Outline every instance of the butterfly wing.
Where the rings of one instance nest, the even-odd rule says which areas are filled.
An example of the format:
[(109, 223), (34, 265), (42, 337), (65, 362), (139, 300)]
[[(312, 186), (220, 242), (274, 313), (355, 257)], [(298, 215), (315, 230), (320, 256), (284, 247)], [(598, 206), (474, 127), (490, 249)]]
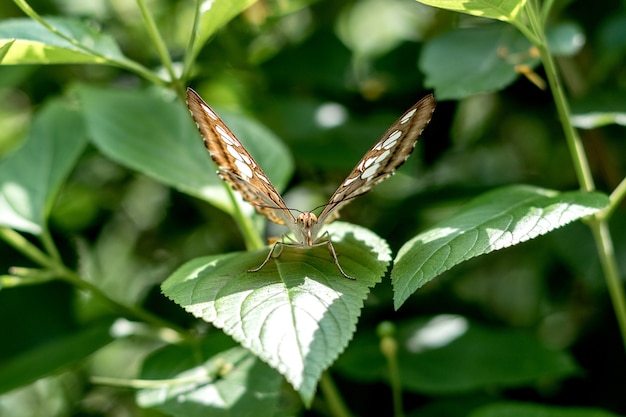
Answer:
[(364, 156), (331, 197), (318, 219), (320, 226), (332, 220), (338, 216), (339, 209), (353, 199), (367, 192), (375, 185), (394, 174), (395, 170), (405, 162), (412, 152), (420, 135), (430, 120), (436, 104), (434, 97), (430, 94), (419, 101), (410, 108), (395, 122), (389, 128)]
[(187, 105), (193, 117), (204, 140), (205, 147), (209, 150), (210, 155), (219, 168), (218, 174), (236, 190), (261, 214), (265, 216), (274, 223), (285, 224), (291, 228), (295, 223), (295, 219), (285, 204), (282, 198), (263, 171), (241, 143), (221, 119), (192, 88), (187, 88)]

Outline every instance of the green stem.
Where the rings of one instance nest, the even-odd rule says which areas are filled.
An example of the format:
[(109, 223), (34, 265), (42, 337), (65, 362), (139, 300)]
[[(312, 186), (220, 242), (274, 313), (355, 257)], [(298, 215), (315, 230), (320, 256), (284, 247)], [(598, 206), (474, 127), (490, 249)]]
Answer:
[(380, 337), (380, 350), (387, 362), (390, 385), (392, 392), (393, 405), (394, 413), (394, 417), (403, 417), (404, 415), (402, 397), (402, 384), (398, 362), (398, 343), (395, 337), (395, 327), (392, 323), (384, 322), (379, 325), (378, 330)]
[[(578, 134), (571, 122), (571, 117), (568, 103), (553, 59), (548, 49), (543, 26), (534, 17), (529, 20), (535, 33), (541, 39), (541, 43), (537, 46), (540, 51), (542, 61), (568, 146), (578, 181), (582, 190), (587, 191), (595, 191), (595, 186), (587, 158), (582, 143)], [(624, 344), (626, 349), (626, 296), (620, 282), (618, 269), (610, 233), (606, 219), (606, 214), (601, 214), (591, 218), (589, 222), (596, 244), (597, 250), (617, 319)], [(626, 191), (624, 186), (616, 190), (617, 194), (611, 197), (622, 198)]]
[(590, 222), (590, 227), (594, 236), (598, 253), (607, 284), (609, 294), (613, 305), (625, 348), (626, 348), (626, 298), (620, 278), (619, 271), (608, 225), (606, 221), (598, 221), (593, 218)]
[(41, 236), (41, 240), (44, 247), (48, 254), (52, 257), (55, 262), (61, 262), (61, 257), (56, 246), (48, 228), (44, 225)]
[(321, 377), (319, 385), (324, 397), (325, 398), (331, 414), (336, 417), (351, 417), (351, 414), (340, 395), (338, 390), (328, 372), (324, 372)]
[(47, 255), (21, 235), (12, 229), (4, 227), (0, 227), (0, 237), (11, 246), (38, 264), (48, 268), (54, 268), (55, 264)]
[(144, 321), (155, 326), (170, 329), (176, 332), (179, 338), (187, 340), (193, 339), (189, 333), (184, 329), (162, 319), (142, 309), (128, 306), (119, 303), (110, 298), (96, 286), (80, 278), (77, 274), (61, 264), (59, 260), (54, 259), (43, 252), (14, 230), (0, 226), (0, 237), (17, 250), (35, 262), (48, 270), (45, 276), (54, 276), (69, 282), (79, 288), (86, 290), (106, 303), (124, 316)]
[(168, 50), (152, 16), (147, 7), (144, 0), (137, 0), (138, 6), (142, 14), (146, 26), (147, 32), (155, 46), (162, 63), (169, 75), (170, 81), (174, 82), (177, 78), (174, 69)]
[(610, 196), (610, 202), (609, 206), (604, 209), (596, 217), (601, 220), (609, 220), (615, 210), (619, 205), (626, 197), (626, 177), (620, 183), (613, 191)]
[(201, 2), (200, 0), (196, 0), (195, 5), (194, 15), (194, 19), (186, 52), (183, 63), (183, 70), (182, 74), (181, 79), (188, 80), (191, 72), (196, 55), (195, 52), (195, 42), (197, 37), (198, 29), (200, 22), (200, 12)]
[(266, 246), (254, 227), (251, 216), (245, 216), (241, 209), (241, 206), (235, 196), (233, 191), (229, 186), (225, 184), (233, 207), (233, 215), (243, 236), (246, 247), (249, 250), (259, 249)]
[(579, 184), (584, 191), (591, 191), (595, 190), (595, 186), (583, 145), (577, 132), (571, 123), (571, 117), (568, 103), (566, 98), (552, 57), (547, 48), (545, 43), (539, 47), (542, 61), (553, 96), (559, 118), (563, 129)]
[(111, 298), (99, 288), (91, 283), (80, 278), (75, 272), (68, 269), (62, 265), (58, 265), (59, 277), (64, 280), (77, 287), (87, 291), (110, 306), (114, 310), (126, 317), (140, 320), (157, 327), (166, 328), (175, 331), (180, 339), (190, 341), (194, 339), (186, 330), (144, 310), (133, 306), (129, 306), (119, 303)]

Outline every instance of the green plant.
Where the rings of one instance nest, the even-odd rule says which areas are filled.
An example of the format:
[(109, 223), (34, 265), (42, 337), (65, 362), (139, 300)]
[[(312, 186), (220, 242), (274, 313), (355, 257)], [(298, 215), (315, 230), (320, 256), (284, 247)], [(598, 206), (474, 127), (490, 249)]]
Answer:
[[(31, 416), (39, 411), (21, 408), (27, 398), (42, 397), (48, 415), (90, 414), (115, 415), (110, 403), (139, 415), (283, 415), (307, 412), (346, 417), (350, 412), (403, 415), (410, 408), (423, 415), (612, 415), (593, 401), (571, 401), (563, 406), (598, 406), (594, 409), (550, 407), (505, 392), (517, 387), (533, 387), (546, 398), (562, 379), (573, 380), (581, 368), (567, 350), (585, 326), (576, 320), (585, 305), (569, 310), (563, 304), (580, 302), (575, 296), (543, 288), (563, 283), (553, 256), (560, 249), (566, 269), (590, 276), (588, 238), (579, 223), (558, 231), (552, 244), (544, 237), (513, 252), (502, 251), (582, 219), (592, 235), (625, 346), (626, 307), (609, 225), (626, 191), (623, 179), (608, 198), (595, 190), (591, 166), (573, 123), (617, 123), (622, 110), (571, 113), (554, 56), (572, 56), (582, 46), (580, 26), (551, 21), (559, 14), (553, 1), (421, 1), (432, 6), (501, 21), (497, 23), (443, 12), (420, 53), (419, 66), (438, 100), (461, 100), (452, 132), (467, 164), (456, 160), (452, 151), (437, 164), (423, 166), (422, 183), (409, 175), (417, 155), (376, 193), (353, 202), (344, 210), (366, 227), (338, 221), (327, 226), (343, 265), (357, 280), (342, 278), (324, 246), (305, 251), (287, 249), (258, 273), (245, 272), (265, 259), (264, 222), (217, 177), (181, 98), (193, 75), (208, 74), (202, 88), (212, 100), (237, 109), (218, 111), (280, 190), (308, 174), (316, 184), (337, 173), (339, 181), (394, 117), (383, 114), (357, 117), (359, 110), (379, 106), (360, 99), (365, 96), (381, 104), (413, 95), (421, 82), (404, 60), (421, 14), (436, 13), (413, 2), (365, 0), (336, 11), (328, 2), (279, 4), (224, 0), (187, 5), (155, 1), (155, 10), (138, 0), (134, 12), (142, 25), (115, 10), (120, 41), (76, 17), (42, 17), (25, 1), (14, 2), (28, 17), (0, 20), (0, 59), (7, 86), (25, 85), (35, 97), (38, 79), (22, 65), (42, 65), (38, 75), (54, 64), (82, 64), (79, 77), (68, 67), (62, 95), (45, 83), (47, 101), (34, 112), (24, 144), (9, 135), (1, 147), (7, 154), (0, 164), (0, 236), (9, 247), (1, 257), (10, 268), (2, 278), (2, 306), (24, 312), (25, 321), (16, 318), (3, 329), (8, 340), (0, 354), (0, 409)], [(517, 150), (528, 152), (529, 166), (549, 171), (533, 177), (525, 175), (522, 163), (500, 142), (481, 149), (478, 137), (496, 135), (494, 94), (524, 75), (541, 87), (541, 63), (562, 130), (535, 115), (526, 120), (506, 119), (513, 127), (522, 126)], [(310, 122), (310, 114), (330, 100), (354, 104), (352, 119), (328, 127)], [(448, 129), (436, 119), (451, 113), (442, 102), (418, 147), (441, 141)], [(329, 15), (348, 54), (336, 39), (318, 39), (312, 34)], [(271, 131), (241, 113), (250, 107), (292, 143), (287, 148)], [(419, 289), (456, 265), (439, 283), (459, 298), (455, 302), (437, 293), (436, 284)], [(275, 99), (282, 86), (302, 83), (321, 92), (295, 91)], [(307, 209), (325, 201), (318, 188), (296, 208)], [(501, 275), (523, 293), (509, 294), (490, 279)], [(607, 83), (615, 61), (609, 52), (598, 78)], [(403, 404), (402, 391), (427, 397), (415, 406)], [(232, 31), (216, 31), (247, 8), (246, 19), (235, 19)], [(390, 390), (378, 401), (372, 398), (379, 380)], [(112, 387), (133, 388), (131, 405)], [(238, 253), (237, 227), (247, 251)], [(340, 70), (350, 69), (351, 91)], [(547, 316), (564, 323), (559, 332)], [(158, 59), (159, 68), (146, 68), (145, 63)], [(132, 87), (112, 87), (130, 78)], [(492, 290), (501, 304), (488, 302)], [(160, 281), (161, 295), (150, 291)]]

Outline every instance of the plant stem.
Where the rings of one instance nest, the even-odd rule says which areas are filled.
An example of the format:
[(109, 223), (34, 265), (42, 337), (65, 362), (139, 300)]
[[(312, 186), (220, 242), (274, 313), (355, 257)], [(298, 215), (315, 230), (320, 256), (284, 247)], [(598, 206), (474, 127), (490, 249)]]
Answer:
[(626, 299), (620, 278), (611, 237), (607, 222), (593, 219), (589, 223), (594, 236), (598, 253), (607, 284), (609, 294), (613, 305), (625, 348), (626, 348)]
[(319, 385), (332, 415), (336, 417), (351, 417), (351, 414), (340, 395), (338, 390), (328, 372), (323, 372)]
[(168, 72), (171, 82), (173, 82), (177, 79), (169, 53), (167, 48), (153, 18), (146, 5), (144, 0), (137, 0), (138, 6), (142, 14), (148, 34), (152, 40), (163, 65)]
[[(547, 46), (547, 42), (543, 28), (536, 18), (530, 18), (530, 23), (535, 33), (541, 39), (541, 43), (537, 45), (553, 96), (556, 107), (568, 146), (579, 184), (583, 191), (595, 191), (595, 186), (587, 158), (582, 143), (578, 134), (571, 122), (571, 116), (568, 103), (552, 57)], [(597, 250), (617, 319), (624, 344), (626, 349), (626, 296), (620, 282), (619, 273), (609, 229), (606, 220), (606, 216), (600, 214), (590, 219), (589, 224), (595, 239)], [(626, 191), (618, 191), (618, 198)], [(534, 13), (531, 9), (530, 14)]]
[(20, 234), (12, 229), (4, 227), (0, 227), (0, 237), (4, 240), (11, 246), (26, 256), (39, 265), (50, 268), (54, 266), (54, 262), (44, 253)]
[(548, 80), (559, 117), (570, 152), (577, 178), (581, 188), (585, 191), (591, 191), (595, 190), (595, 186), (587, 158), (581, 141), (577, 132), (571, 123), (571, 117), (568, 104), (559, 78), (556, 69), (554, 61), (545, 44), (539, 47), (541, 57)]
[(599, 219), (608, 221), (611, 217), (613, 213), (618, 206), (626, 196), (626, 177), (620, 183), (613, 191), (610, 196), (610, 202), (609, 206), (605, 208), (602, 212), (597, 215)]
[(47, 269), (49, 276), (62, 279), (81, 289), (86, 290), (105, 302), (115, 310), (127, 317), (141, 320), (156, 327), (160, 327), (170, 329), (176, 332), (181, 339), (188, 340), (192, 338), (186, 330), (160, 318), (142, 309), (121, 304), (110, 298), (96, 286), (80, 278), (75, 272), (70, 270), (61, 263), (60, 260), (56, 260), (44, 253), (20, 234), (13, 230), (5, 227), (0, 227), (0, 237), (13, 247), (36, 263)]
[(154, 326), (170, 329), (176, 332), (180, 338), (188, 341), (194, 338), (186, 330), (144, 310), (133, 306), (128, 306), (117, 302), (109, 297), (99, 288), (91, 283), (80, 278), (75, 272), (68, 269), (62, 265), (57, 265), (59, 272), (59, 277), (77, 287), (87, 291), (99, 299), (107, 303), (110, 307), (124, 316), (135, 319), (138, 319)]

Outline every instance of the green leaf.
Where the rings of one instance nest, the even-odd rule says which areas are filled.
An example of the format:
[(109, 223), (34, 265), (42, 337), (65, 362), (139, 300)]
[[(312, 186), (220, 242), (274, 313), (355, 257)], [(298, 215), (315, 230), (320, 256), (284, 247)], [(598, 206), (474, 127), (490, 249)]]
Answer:
[(586, 129), (592, 129), (611, 124), (616, 124), (626, 126), (626, 103), (623, 98), (626, 91), (618, 90), (593, 92), (588, 97), (572, 102), (572, 122), (576, 127)]
[[(167, 380), (155, 388), (143, 389), (137, 395), (138, 404), (143, 407), (153, 407), (173, 416), (187, 417), (216, 416), (273, 416), (279, 396), (282, 379), (279, 374), (246, 350), (238, 347), (216, 354), (207, 359), (201, 365), (193, 366), (192, 361), (199, 353), (185, 347), (169, 346), (147, 358), (142, 374), (143, 378), (158, 379)], [(208, 338), (207, 342), (211, 344), (212, 338)], [(203, 358), (207, 349), (203, 349)]]
[(480, 407), (471, 413), (468, 417), (619, 417), (619, 415), (603, 410), (595, 408), (571, 407), (559, 407), (528, 403), (503, 402), (490, 404)]
[(547, 40), (549, 49), (552, 54), (562, 56), (572, 56), (578, 53), (585, 44), (585, 35), (583, 30), (577, 23), (561, 23), (548, 28), (547, 33)]
[(482, 26), (449, 31), (425, 44), (418, 65), (425, 75), (425, 85), (435, 89), (435, 95), (439, 100), (463, 98), (475, 94), (500, 90), (514, 81), (519, 75), (515, 68), (520, 64), (535, 66), (539, 61), (529, 55), (531, 44), (520, 32), (510, 25), (495, 23)]
[(192, 48), (192, 56), (195, 57), (210, 37), (220, 28), (231, 20), (240, 13), (256, 2), (258, 0), (204, 0), (200, 2), (199, 19), (199, 23)]
[(337, 222), (328, 227), (340, 263), (347, 273), (356, 277), (355, 281), (344, 278), (339, 272), (330, 255), (326, 245), (309, 249), (285, 247), (279, 257), (273, 259), (259, 272), (248, 274), (247, 270), (258, 266), (266, 256), (268, 249), (251, 252), (220, 255), (196, 259), (184, 265), (162, 284), (163, 293), (195, 316), (215, 325), (280, 372), (299, 393), (305, 404), (310, 405), (321, 373), (331, 365), (351, 339), (365, 298), (387, 269), (390, 258), (390, 251), (386, 242), (367, 230), (353, 225)]
[[(417, 12), (418, 5), (400, 0), (387, 0), (383, 2), (376, 0), (367, 0), (354, 3), (341, 14), (336, 30), (343, 43), (347, 45), (358, 57), (376, 57), (386, 54), (403, 42), (409, 40), (416, 40), (420, 38), (419, 27), (420, 18)], [(371, 29), (376, 26), (376, 30)]]
[(65, 417), (73, 414), (76, 410), (76, 404), (82, 400), (84, 395), (84, 375), (79, 372), (69, 371), (39, 379), (33, 383), (11, 391), (0, 396), (0, 410), (10, 410), (10, 417), (31, 417), (35, 416), (58, 417)]
[(526, 0), (416, 0), (421, 3), (438, 8), (464, 13), (476, 16), (511, 22), (520, 20), (520, 15), (526, 3)]
[(59, 100), (49, 102), (35, 117), (26, 143), (16, 151), (0, 162), (0, 225), (35, 234), (41, 233), (56, 193), (81, 154), (87, 142), (85, 128), (80, 113)]
[[(229, 213), (233, 212), (232, 202), (226, 191), (225, 185), (215, 173), (215, 167), (203, 145), (197, 129), (183, 104), (156, 91), (129, 91), (83, 87), (78, 89), (90, 136), (101, 152), (118, 162), (189, 194), (207, 201)], [(225, 113), (223, 117), (271, 179), (279, 190), (290, 176), (292, 169), (291, 160), (286, 149), (267, 129), (247, 119), (235, 118)]]
[(90, 323), (89, 327), (50, 342), (44, 345), (36, 347), (4, 362), (0, 369), (0, 393), (6, 392), (34, 381), (63, 369), (86, 357), (113, 340), (110, 331), (111, 322), (107, 321), (97, 324)]
[(0, 64), (2, 64), (4, 59), (8, 52), (15, 42), (15, 39), (11, 39), (4, 42), (5, 43), (0, 46)]
[[(453, 315), (440, 315), (396, 324), (396, 335), (400, 373), (403, 386), (412, 391), (434, 395), (455, 394), (479, 390), (489, 387), (516, 387), (534, 384), (547, 378), (562, 378), (578, 372), (573, 360), (568, 354), (548, 349), (532, 336), (516, 330), (488, 327), (474, 323), (461, 316)], [(337, 362), (334, 368), (345, 375), (362, 382), (384, 380), (388, 377), (386, 362), (379, 349), (379, 341), (373, 330), (356, 336), (354, 341), (346, 352)]]
[(59, 34), (53, 33), (47, 28), (30, 18), (21, 18), (7, 19), (0, 22), (0, 45), (5, 41), (13, 41), (2, 61), (3, 64), (55, 64), (82, 63), (101, 64), (113, 61), (120, 63), (129, 61), (122, 53), (114, 39), (95, 28), (75, 19), (56, 17), (46, 18), (46, 22), (54, 28)]
[(529, 240), (581, 218), (593, 214), (607, 205), (609, 201), (605, 195), (599, 193), (571, 192), (559, 192), (530, 186), (516, 185), (495, 190), (478, 197), (466, 205), (454, 216), (419, 234), (408, 242), (400, 249), (391, 274), (394, 291), (394, 305), (397, 310), (412, 293), (439, 274), (468, 259)]

